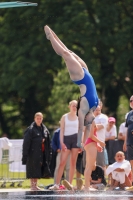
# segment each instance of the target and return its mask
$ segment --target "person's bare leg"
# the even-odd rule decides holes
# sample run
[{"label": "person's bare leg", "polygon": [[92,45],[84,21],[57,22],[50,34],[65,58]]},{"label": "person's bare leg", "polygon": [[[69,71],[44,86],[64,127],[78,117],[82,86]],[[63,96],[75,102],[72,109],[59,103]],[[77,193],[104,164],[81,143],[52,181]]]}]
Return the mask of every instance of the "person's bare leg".
[{"label": "person's bare leg", "polygon": [[69,53],[73,53],[72,54],[81,65],[83,67],[87,69],[88,71],[88,68],[85,62],[77,55],[72,51],[68,49],[58,37],[53,30],[49,27],[55,38],[58,42],[64,49],[65,50],[71,52]]},{"label": "person's bare leg", "polygon": [[132,184],[133,182],[133,160],[130,160],[131,167],[132,175]]},{"label": "person's bare leg", "polygon": [[119,182],[115,180],[114,184],[114,188],[119,186]]},{"label": "person's bare leg", "polygon": [[58,41],[60,40],[57,40],[57,36],[54,35],[56,34],[53,34],[51,29],[47,26],[45,26],[44,29],[47,39],[49,39],[50,40],[53,47],[53,48],[58,55],[62,56],[63,52],[64,51],[68,51],[65,45],[62,45],[64,44]]},{"label": "person's bare leg", "polygon": [[91,143],[85,146],[86,156],[86,165],[84,173],[85,181],[85,189],[89,189],[90,187],[91,174],[93,169],[93,167],[96,161],[97,151],[96,143],[94,142]]},{"label": "person's bare leg", "polygon": [[77,147],[82,148],[83,148],[82,143],[83,139],[83,135],[84,123],[85,114],[83,114],[81,110],[80,108],[78,114],[79,126],[77,138]]},{"label": "person's bare leg", "polygon": [[58,170],[60,163],[61,152],[58,152],[56,158],[56,164],[54,172],[54,185],[56,183],[56,179],[58,172]]},{"label": "person's bare leg", "polygon": [[107,183],[109,187],[111,184],[112,175],[109,174],[108,177],[108,183]]},{"label": "person's bare leg", "polygon": [[31,185],[31,190],[38,190],[37,183],[37,179],[33,178],[35,179],[30,179]]},{"label": "person's bare leg", "polygon": [[70,165],[69,177],[69,181],[71,185],[73,180],[73,179],[76,168],[76,163],[79,149],[78,151],[78,148],[72,148],[71,151]]},{"label": "person's bare leg", "polygon": [[125,183],[121,184],[120,185],[121,188],[127,187],[131,187],[132,185],[132,183],[130,179],[125,175]]},{"label": "person's bare leg", "polygon": [[58,37],[53,30],[49,27],[50,30],[57,41],[63,48],[64,50],[69,51],[70,51],[63,43]]},{"label": "person's bare leg", "polygon": [[81,177],[81,173],[79,173],[76,169],[76,186],[78,189],[79,180]]},{"label": "person's bare leg", "polygon": [[111,185],[110,186],[107,190],[107,191],[111,191],[116,187],[118,187],[119,183],[119,182],[112,178],[112,174],[110,174],[111,181]]},{"label": "person's bare leg", "polygon": [[70,75],[70,77],[71,79],[76,81],[82,79],[84,76],[84,72],[81,65],[72,54],[73,53],[71,53],[58,42],[55,38],[52,32],[48,26],[44,26],[46,27],[44,28],[47,38],[49,38],[49,39],[51,43],[53,48],[58,55],[62,56],[65,62]]},{"label": "person's bare leg", "polygon": [[[47,26],[45,26],[44,29],[47,37],[50,41],[52,45],[52,46],[56,53],[62,56],[65,62],[70,75],[70,78],[75,81],[80,80],[84,77],[84,72],[82,67],[79,61],[77,61],[77,60],[70,51],[66,50],[66,46],[65,48],[57,39],[54,39],[58,37],[57,36],[55,37],[53,33],[49,27]],[[79,114],[79,121],[78,142],[78,147],[81,147],[81,141],[83,129],[84,123],[84,119],[86,114],[89,110],[89,106],[87,101],[86,98],[82,98],[80,105],[82,109],[80,113]],[[80,88],[80,90],[82,96],[82,91]]]},{"label": "person's bare leg", "polygon": [[[89,112],[89,106],[88,102],[85,97],[82,97],[80,103],[80,107],[78,111],[79,126],[77,140],[77,146],[80,148],[82,148],[82,144],[81,144],[83,140],[83,135],[84,123],[86,114]],[[84,138],[86,134],[84,131]],[[88,128],[89,130],[89,127]]]},{"label": "person's bare leg", "polygon": [[83,67],[87,69],[88,71],[88,68],[86,64],[79,56],[74,53],[75,52],[70,51],[77,60],[81,65]]},{"label": "person's bare leg", "polygon": [[56,184],[58,184],[59,185],[61,180],[62,174],[63,174],[67,159],[69,154],[70,154],[70,150],[65,150],[67,151],[61,151],[61,156],[60,163],[57,174],[56,181],[55,180]]},{"label": "person's bare leg", "polygon": [[108,175],[110,176],[110,185],[108,189],[106,190],[109,191],[113,190],[113,188],[115,181],[112,177],[112,174]]},{"label": "person's bare leg", "polygon": [[115,182],[116,181],[112,178],[112,174],[110,174],[111,182],[111,186],[113,186]]},{"label": "person's bare leg", "polygon": [[66,171],[65,179],[68,181],[69,181],[69,176],[70,166],[70,162],[71,152],[68,156],[66,163],[65,169]]}]

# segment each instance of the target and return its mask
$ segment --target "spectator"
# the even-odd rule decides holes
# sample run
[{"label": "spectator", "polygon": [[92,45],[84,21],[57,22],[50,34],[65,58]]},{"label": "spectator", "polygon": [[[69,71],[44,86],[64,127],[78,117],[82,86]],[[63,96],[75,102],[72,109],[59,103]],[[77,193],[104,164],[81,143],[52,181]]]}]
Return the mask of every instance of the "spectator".
[{"label": "spectator", "polygon": [[[115,139],[117,136],[116,126],[115,123],[116,121],[114,117],[109,117],[108,119],[108,123],[106,128],[105,139],[107,153],[108,159],[109,160],[110,160],[109,157],[111,150],[109,148],[109,140],[115,140]],[[108,185],[110,185],[110,174],[108,177]],[[109,162],[109,164],[111,164],[110,161]]]},{"label": "spectator", "polygon": [[[105,135],[106,127],[108,122],[108,118],[107,115],[106,115],[101,112],[102,108],[103,105],[101,101],[100,100],[99,105],[94,112],[95,118],[94,120],[96,124],[97,129],[96,132],[97,138],[102,141],[105,142]],[[79,179],[80,181],[81,175],[80,173],[84,174],[83,173],[85,168],[86,162],[86,151],[84,151],[81,156],[79,153],[78,160],[77,160],[78,162],[76,167],[77,169],[77,179],[78,177],[77,181],[77,183]],[[103,147],[103,151],[101,152],[97,151],[96,165],[101,166],[104,170],[106,169],[106,165],[108,164],[107,152],[105,147]],[[86,141],[86,136],[89,137],[90,126],[88,124],[87,129],[88,127],[88,131],[87,133],[89,134],[85,134],[84,141]],[[78,186],[78,183],[77,184]]]},{"label": "spectator", "polygon": [[[60,128],[59,128],[54,132],[51,142],[52,140],[52,148],[54,152],[54,156],[56,157],[56,163],[54,173],[54,183],[56,182],[56,178],[57,176],[58,170],[60,163],[61,153],[60,138]],[[65,179],[68,180],[69,180],[69,176],[70,164],[70,154],[67,159],[66,165],[65,170],[66,168],[66,174]]]},{"label": "spectator", "polygon": [[[104,171],[101,166],[96,165],[96,161],[92,169],[90,184],[90,188],[98,189],[99,190],[103,190],[105,188],[106,184],[106,180],[104,175]],[[80,190],[84,189],[83,188],[83,181],[80,177],[79,180],[79,184],[77,185],[77,189]],[[84,175],[84,173],[81,174]]]},{"label": "spectator", "polygon": [[84,123],[85,125],[92,124],[92,122],[94,118],[93,112],[96,108],[99,102],[99,101],[94,80],[88,69],[88,68],[85,62],[78,56],[73,52],[67,48],[53,31],[51,28],[46,25],[44,28],[45,33],[48,40],[50,40],[52,46],[55,52],[62,57],[67,67],[70,77],[73,82],[79,86],[81,96],[79,101],[77,110],[79,123],[77,141],[77,146],[82,149],[82,136],[84,127]]},{"label": "spectator", "polygon": [[[127,128],[127,133],[125,137],[124,145],[123,146],[123,150],[126,151],[127,149],[127,157],[130,162],[132,171],[132,175],[133,173],[133,94],[130,98],[130,106],[132,110],[128,113],[126,121],[126,125],[125,125]],[[133,180],[132,181],[133,183]]]},{"label": "spectator", "polygon": [[[97,189],[93,188],[90,186],[91,182],[91,175],[96,161],[97,151],[101,151],[103,146],[105,145],[105,143],[99,140],[96,135],[96,125],[94,121],[93,121],[91,126],[89,136],[85,143],[84,148],[86,152],[86,164],[84,172],[85,184],[84,188],[82,189],[87,192],[88,191],[95,190]],[[74,189],[70,186],[72,185],[68,182],[66,182],[66,185],[64,185],[68,188],[66,189]],[[84,130],[87,131],[89,130]],[[87,126],[86,127],[87,129]]]},{"label": "spectator", "polygon": [[[95,117],[94,122],[95,120],[97,131],[96,129],[97,138],[103,142],[105,142],[105,136],[106,128],[108,121],[108,117],[104,114],[101,112],[102,107],[101,103],[96,109],[94,112]],[[105,147],[103,147],[103,151],[101,152],[97,152],[97,155],[96,164],[100,166],[105,170],[106,166],[105,157],[106,150]]]},{"label": "spectator", "polygon": [[26,178],[30,179],[31,185],[31,190],[40,190],[40,189],[37,185],[37,180],[40,178],[44,177],[45,175],[49,175],[50,171],[49,170],[49,166],[50,152],[51,154],[50,147],[50,134],[48,130],[44,124],[42,123],[43,119],[43,115],[41,112],[37,112],[34,117],[34,122],[27,128],[25,132],[22,150],[22,164],[26,165]]},{"label": "spectator", "polygon": [[[125,136],[127,132],[127,127],[125,127],[126,122],[122,122],[124,123],[121,123],[119,129],[118,138],[119,140],[123,140],[124,141],[125,140]],[[126,121],[128,113],[125,115],[125,121]]]},{"label": "spectator", "polygon": [[111,165],[109,165],[106,171],[107,176],[108,175],[111,175],[111,185],[109,189],[110,190],[114,189],[116,187],[120,186],[120,188],[129,187],[132,185],[131,180],[131,166],[129,162],[130,161],[125,160],[124,152],[120,151],[116,153],[115,158],[116,162]]},{"label": "spectator", "polygon": [[[76,163],[79,149],[77,146],[77,139],[78,127],[79,123],[78,122],[78,118],[76,114],[77,110],[77,102],[76,100],[72,100],[69,104],[69,106],[70,112],[62,116],[61,121],[60,137],[61,151],[61,155],[60,164],[58,170],[58,174],[56,178],[55,184],[48,189],[53,190],[59,190],[59,187],[61,179],[67,159],[70,153],[70,162],[69,181],[71,185],[72,183],[72,182],[76,167]],[[63,185],[65,183],[64,181]]]},{"label": "spectator", "polygon": [[115,140],[115,139],[117,136],[117,132],[115,123],[116,121],[114,117],[109,117],[108,119],[108,123],[106,128],[105,139],[106,143],[106,147],[108,155],[109,155],[109,140]]},{"label": "spectator", "polygon": [[105,145],[105,143],[97,138],[96,131],[97,127],[95,123],[95,121],[93,121],[89,132],[89,136],[85,143],[84,148],[86,152],[86,164],[84,173],[85,181],[85,185],[84,190],[87,191],[91,190],[90,184],[91,178],[91,174],[93,170],[94,165],[96,161],[97,153],[97,151],[102,151],[102,147],[106,146]]},{"label": "spectator", "polygon": [[[101,166],[96,165],[96,161],[94,165],[94,167],[93,165],[91,176],[90,187],[91,187],[95,189],[102,190],[105,188],[106,184],[105,176],[104,175],[104,171]],[[83,182],[82,180],[82,185],[80,182],[80,188],[82,189]]]},{"label": "spectator", "polygon": [[104,170],[100,166],[96,165],[96,162],[95,165],[94,164],[91,176],[91,180],[90,184],[92,185],[89,185],[93,188],[100,190],[103,190],[105,188],[106,184],[106,182],[104,174]]},{"label": "spectator", "polygon": [[105,141],[114,140],[115,140],[116,136],[117,138],[117,132],[115,123],[116,121],[117,120],[113,117],[109,117],[108,119],[108,123],[106,128]]}]

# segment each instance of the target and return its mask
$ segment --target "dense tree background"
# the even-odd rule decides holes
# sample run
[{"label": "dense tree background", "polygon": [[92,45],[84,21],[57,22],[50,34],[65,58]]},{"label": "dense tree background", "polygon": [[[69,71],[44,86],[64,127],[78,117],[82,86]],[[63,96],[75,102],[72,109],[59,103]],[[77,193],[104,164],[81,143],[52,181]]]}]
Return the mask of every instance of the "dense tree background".
[{"label": "dense tree background", "polygon": [[99,96],[104,103],[103,112],[108,115],[116,117],[118,124],[124,120],[124,115],[129,109],[128,102],[133,90],[133,39],[132,35],[133,29],[133,0],[122,0],[93,0],[95,1],[87,0],[31,0],[38,3],[38,7],[28,7],[0,9],[0,100],[0,134],[7,133],[10,138],[22,138],[24,129],[32,122],[35,112],[40,111],[44,113],[44,122],[51,130],[57,126],[62,114],[68,110],[67,104],[72,98],[77,99],[79,96],[79,88],[71,82],[63,60],[54,52],[49,41],[46,39],[43,28],[46,23],[52,28],[69,49],[73,50],[76,53],[86,62],[90,71],[94,78]]}]

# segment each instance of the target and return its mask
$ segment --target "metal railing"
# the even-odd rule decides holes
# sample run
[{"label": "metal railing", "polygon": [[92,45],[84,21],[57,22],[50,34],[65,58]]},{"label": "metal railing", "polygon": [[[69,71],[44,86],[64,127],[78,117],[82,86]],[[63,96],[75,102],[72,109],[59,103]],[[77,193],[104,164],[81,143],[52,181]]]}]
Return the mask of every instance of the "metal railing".
[{"label": "metal railing", "polygon": [[25,166],[24,164],[23,166],[21,161],[22,155],[22,146],[21,144],[15,145],[17,144],[13,145],[8,149],[1,149],[0,154],[0,187],[5,188],[7,183],[12,187],[14,187],[16,183],[18,187],[21,187],[23,182],[26,179]]}]

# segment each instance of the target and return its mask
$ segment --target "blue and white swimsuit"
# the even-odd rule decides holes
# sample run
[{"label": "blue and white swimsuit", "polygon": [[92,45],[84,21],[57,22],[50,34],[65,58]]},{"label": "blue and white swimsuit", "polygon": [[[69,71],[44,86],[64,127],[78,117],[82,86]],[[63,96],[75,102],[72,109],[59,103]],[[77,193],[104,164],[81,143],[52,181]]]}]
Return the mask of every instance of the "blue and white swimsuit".
[{"label": "blue and white swimsuit", "polygon": [[93,107],[94,109],[98,106],[99,102],[99,100],[96,89],[95,83],[93,78],[87,69],[83,68],[84,72],[84,76],[82,80],[76,81],[71,80],[76,84],[79,85],[84,84],[86,87],[86,93],[80,98],[85,97],[86,97],[87,100],[91,110]]}]

